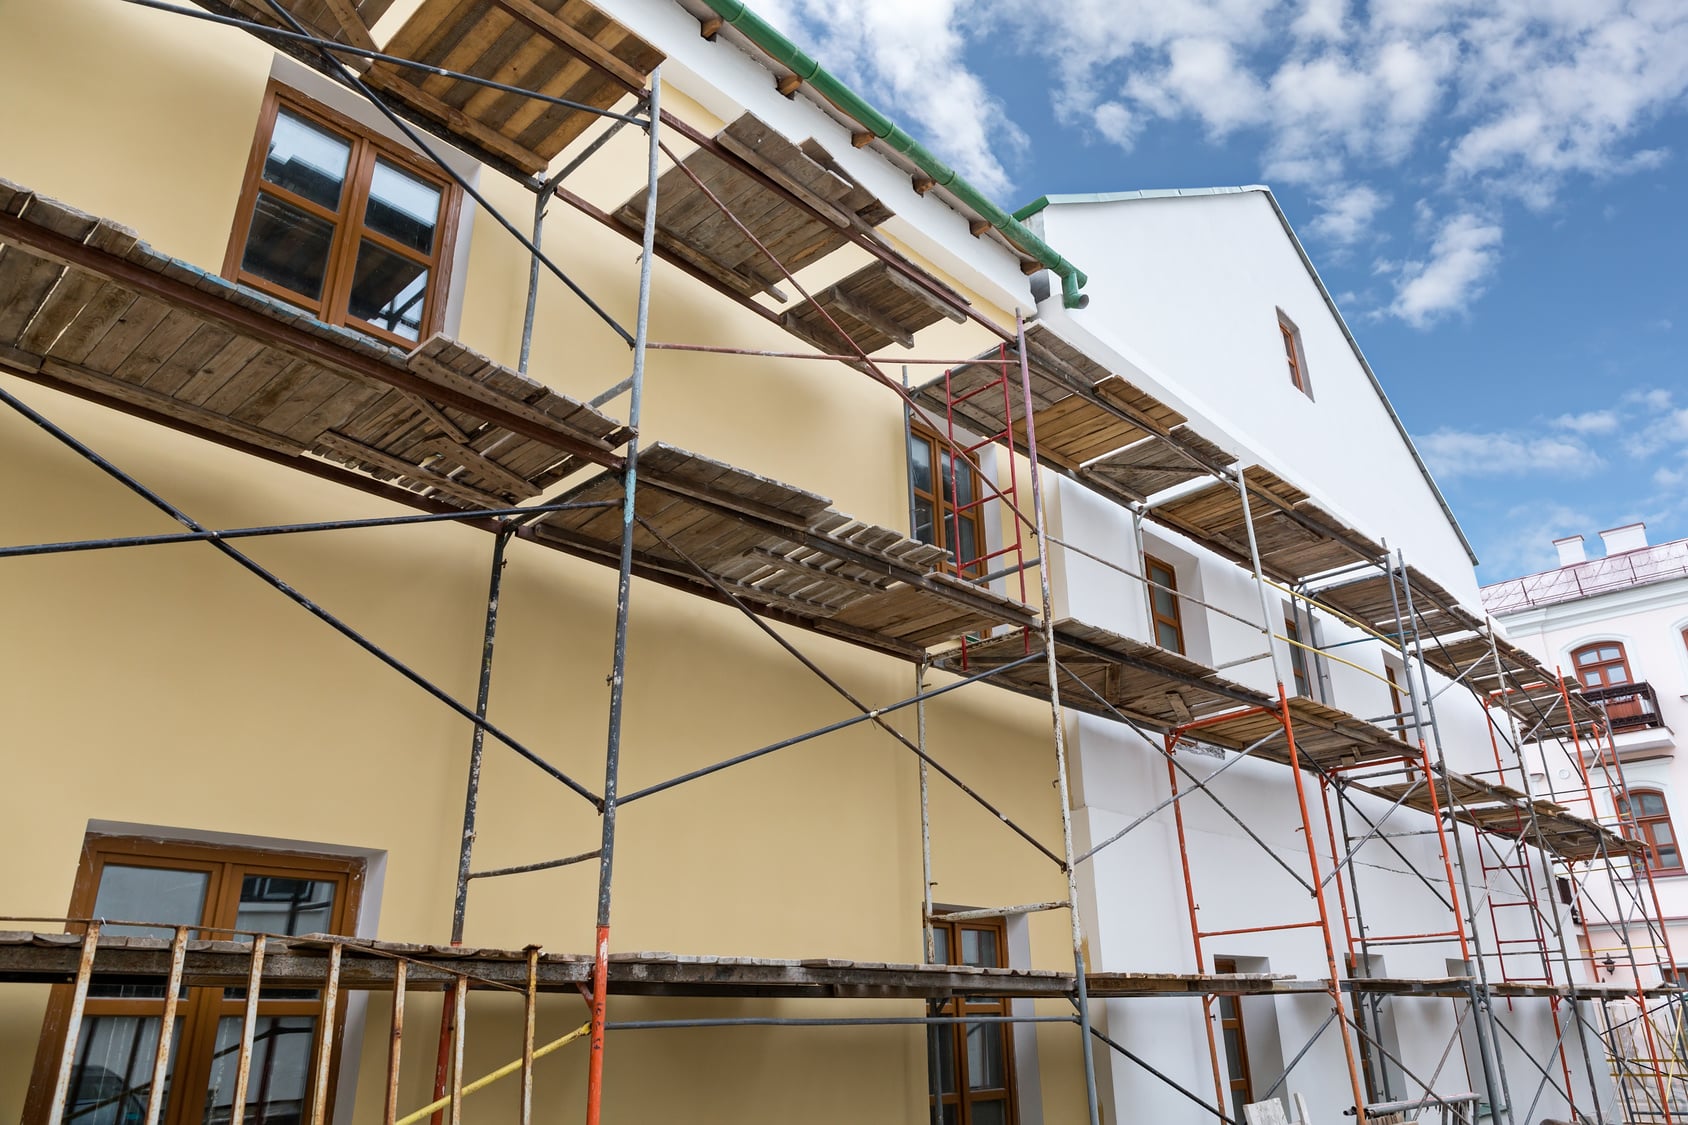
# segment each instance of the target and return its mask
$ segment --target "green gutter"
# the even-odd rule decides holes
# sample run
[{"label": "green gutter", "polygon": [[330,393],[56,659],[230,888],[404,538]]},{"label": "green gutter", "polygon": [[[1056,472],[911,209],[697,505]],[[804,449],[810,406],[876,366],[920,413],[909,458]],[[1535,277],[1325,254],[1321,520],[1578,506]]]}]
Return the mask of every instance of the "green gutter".
[{"label": "green gutter", "polygon": [[1089,301],[1080,291],[1088,279],[1085,274],[958,174],[927,151],[919,143],[738,0],[702,0],[709,8],[766,54],[815,90],[819,95],[860,124],[868,132],[911,161],[929,179],[948,190],[955,198],[987,221],[1016,248],[1061,277],[1064,306],[1082,309]]}]

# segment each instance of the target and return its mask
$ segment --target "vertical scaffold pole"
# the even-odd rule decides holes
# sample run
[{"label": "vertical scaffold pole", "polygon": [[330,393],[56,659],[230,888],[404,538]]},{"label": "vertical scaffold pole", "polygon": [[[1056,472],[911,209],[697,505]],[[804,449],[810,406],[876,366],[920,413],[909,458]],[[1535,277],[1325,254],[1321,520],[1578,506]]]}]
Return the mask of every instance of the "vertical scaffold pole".
[{"label": "vertical scaffold pole", "polygon": [[602,1077],[607,998],[607,974],[619,767],[625,690],[625,671],[637,482],[640,418],[643,394],[660,157],[660,65],[650,73],[647,106],[648,160],[640,271],[628,419],[633,436],[627,446],[623,485],[624,495],[612,671],[611,675],[594,954],[586,1125],[599,1125],[602,1101]]},{"label": "vertical scaffold pole", "polygon": [[[450,940],[452,945],[461,945],[464,932],[473,848],[477,829],[478,800],[486,728],[477,724],[473,730],[467,780],[463,824]],[[496,533],[490,572],[475,713],[483,721],[487,715],[492,667],[501,596],[501,580],[510,528],[507,524]]]},{"label": "vertical scaffold pole", "polygon": [[1059,669],[1056,655],[1051,585],[1049,575],[1051,555],[1046,532],[1046,515],[1037,450],[1031,384],[1023,318],[1016,312],[1016,336],[1025,414],[1025,426],[1037,551],[1042,623],[1056,760],[1075,979],[1089,1125],[1099,1125],[1098,1098],[1093,1054],[1091,1048],[1091,1023],[1074,852],[1067,750],[1059,687]]},{"label": "vertical scaffold pole", "polygon": [[1253,523],[1246,473],[1239,468],[1235,473],[1250,559],[1262,611],[1262,629],[1267,645],[1277,689],[1277,709],[1284,732],[1292,779],[1295,790],[1329,976],[1329,994],[1334,1011],[1339,1016],[1337,1029],[1344,1052],[1358,1125],[1366,1125],[1368,1118],[1362,1078],[1341,993],[1341,973],[1322,880],[1315,836],[1283,674],[1271,628],[1273,613]]}]

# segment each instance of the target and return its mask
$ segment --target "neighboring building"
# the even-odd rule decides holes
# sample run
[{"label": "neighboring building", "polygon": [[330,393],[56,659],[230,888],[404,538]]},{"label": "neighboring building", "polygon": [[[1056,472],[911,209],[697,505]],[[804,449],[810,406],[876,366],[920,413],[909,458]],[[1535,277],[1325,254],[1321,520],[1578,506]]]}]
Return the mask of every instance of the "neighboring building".
[{"label": "neighboring building", "polygon": [[[588,1040],[537,1066],[538,1117],[624,1120],[861,1120],[996,1125],[1223,1116],[1294,1090],[1320,1122],[1385,1104],[1531,1104],[1547,1115],[1614,1105],[1599,1038],[1577,1004],[1658,995],[1656,978],[1601,986],[1551,943],[1570,916],[1543,887],[1548,867],[1603,862],[1622,837],[1510,790],[1492,730],[1539,711],[1544,669],[1487,636],[1465,540],[1271,195],[1263,189],[1047,201],[1028,225],[1008,215],[731,0],[226,0],[205,19],[118,0],[15,0],[0,16],[0,188],[0,554],[7,748],[0,855],[0,1055],[0,1109],[30,1122],[394,1121],[509,1061],[536,1038],[519,994],[534,990],[540,1043],[588,1021]],[[469,1113],[524,1121],[518,1083],[475,1094]],[[1570,725],[1600,717],[1569,692]],[[1085,247],[1089,279],[1057,248]],[[318,46],[349,45],[343,71]]]},{"label": "neighboring building", "polygon": [[[1678,731],[1688,730],[1688,539],[1649,546],[1644,523],[1640,522],[1601,532],[1604,556],[1588,559],[1581,534],[1555,540],[1561,565],[1555,569],[1483,587],[1484,604],[1512,641],[1580,683],[1584,695],[1610,718],[1611,738],[1573,747],[1556,740],[1537,745],[1541,786],[1565,803],[1594,801],[1598,816],[1646,845],[1668,934],[1668,947],[1676,965],[1688,965],[1688,883],[1675,820],[1688,788],[1676,758]],[[1625,951],[1624,927],[1631,912],[1612,901],[1586,913],[1583,943],[1596,963],[1613,956],[1607,977],[1627,980],[1633,971]],[[1627,939],[1650,957],[1658,937],[1636,934]],[[1584,769],[1594,777],[1593,793],[1584,796],[1578,784]]]}]

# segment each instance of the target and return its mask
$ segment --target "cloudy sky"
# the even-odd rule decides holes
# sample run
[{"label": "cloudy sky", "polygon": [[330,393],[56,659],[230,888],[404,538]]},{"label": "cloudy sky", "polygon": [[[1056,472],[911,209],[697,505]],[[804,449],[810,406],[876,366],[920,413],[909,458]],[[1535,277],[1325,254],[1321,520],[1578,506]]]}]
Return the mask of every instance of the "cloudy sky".
[{"label": "cloudy sky", "polygon": [[1681,346],[1688,333],[1688,3],[1677,0],[1192,0],[759,0],[756,8],[1011,209],[1046,193],[1269,183],[1276,191],[1475,544],[1488,582],[1553,565],[1552,537],[1581,532],[1598,552],[1598,530],[1645,518],[1652,541],[1688,536],[1688,388]]}]

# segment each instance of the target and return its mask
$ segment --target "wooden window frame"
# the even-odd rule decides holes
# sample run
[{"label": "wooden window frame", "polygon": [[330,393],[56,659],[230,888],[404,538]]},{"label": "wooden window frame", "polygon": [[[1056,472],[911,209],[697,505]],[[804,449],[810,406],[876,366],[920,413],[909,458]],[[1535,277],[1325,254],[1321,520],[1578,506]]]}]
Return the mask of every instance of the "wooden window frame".
[{"label": "wooden window frame", "polygon": [[[1570,657],[1574,673],[1585,689],[1631,686],[1636,682],[1627,658],[1627,648],[1620,640],[1604,640],[1581,645],[1571,651]],[[1585,667],[1580,660],[1582,654],[1607,647],[1616,647],[1619,654],[1617,658],[1598,662]],[[1625,678],[1621,683],[1612,683],[1602,674],[1602,683],[1589,683],[1584,672],[1604,671],[1618,666],[1622,667]]]},{"label": "wooden window frame", "polygon": [[[1238,1049],[1234,1059],[1227,1045],[1225,1052],[1227,1067],[1225,1085],[1241,1118],[1240,1106],[1252,1103],[1254,1099],[1246,1038],[1245,1021],[1241,1007],[1241,995],[1220,994],[1215,998],[1219,1016],[1220,1043],[1225,1044],[1224,1031],[1234,1030]],[[1214,970],[1215,974],[1238,974],[1237,962],[1234,958],[1214,957]]]},{"label": "wooden window frame", "polygon": [[1308,653],[1300,636],[1300,630],[1295,620],[1293,610],[1286,612],[1285,627],[1292,675],[1296,696],[1313,699],[1311,674],[1307,661]]},{"label": "wooden window frame", "polygon": [[1403,740],[1407,740],[1407,728],[1406,715],[1411,702],[1403,682],[1405,678],[1404,669],[1398,669],[1385,659],[1384,666],[1385,677],[1389,694],[1391,714],[1397,717],[1394,721],[1396,734]]},{"label": "wooden window frame", "polygon": [[[362,858],[117,835],[90,834],[85,838],[66,916],[71,919],[91,918],[103,868],[112,865],[212,871],[199,927],[189,937],[227,940],[239,906],[242,876],[252,874],[331,881],[336,884],[335,931],[350,935],[358,918],[367,866]],[[222,987],[186,987],[177,1011],[179,1021],[169,1102],[160,1125],[197,1125],[204,1115],[203,1097],[211,1075],[212,1051],[220,1018],[243,1013],[244,1001],[226,999]],[[59,1125],[47,1121],[54,1076],[60,1066],[68,1030],[73,986],[64,983],[51,988],[22,1119],[23,1125]],[[331,1120],[343,1046],[348,994],[343,990],[332,1016],[335,1045],[330,1057],[325,1120]],[[164,1001],[88,998],[83,1015],[156,1015],[146,1009]],[[258,1011],[264,1016],[321,1015],[321,1000],[261,998]],[[327,1022],[319,1018],[311,1052],[314,1067],[316,1044]],[[71,922],[66,932],[84,933],[85,924]],[[315,1085],[315,1074],[307,1076],[307,1097]],[[146,922],[151,919],[112,920]]]},{"label": "wooden window frame", "polygon": [[[1616,808],[1625,836],[1645,842],[1650,870],[1655,875],[1688,875],[1688,867],[1684,866],[1683,844],[1675,831],[1669,808],[1668,800],[1661,789],[1654,787],[1636,787],[1628,790],[1626,796],[1617,797]],[[1665,866],[1660,861],[1655,826],[1664,823],[1670,833],[1670,846],[1675,850],[1678,860],[1675,865]],[[1646,795],[1656,796],[1664,809],[1664,813],[1653,815],[1632,815],[1630,800]]]},{"label": "wooden window frame", "polygon": [[[976,582],[983,577],[985,558],[991,551],[984,535],[982,473],[971,455],[955,455],[947,440],[928,427],[911,420],[908,431],[908,444],[918,441],[926,444],[935,487],[928,493],[915,486],[912,449],[907,450],[910,494],[914,502],[923,501],[932,506],[934,545],[943,548],[947,553],[941,565],[944,572]],[[966,472],[973,501],[965,505],[955,506],[944,496],[943,464],[948,457],[956,467],[956,486],[960,485],[960,475]],[[972,529],[976,558],[965,560],[959,559],[959,532],[963,524]],[[953,539],[947,532],[952,515],[956,520],[957,532]]]},{"label": "wooden window frame", "polygon": [[[462,199],[460,187],[428,160],[375,133],[366,126],[272,79],[267,86],[222,271],[222,277],[304,309],[326,324],[348,327],[410,351],[442,330]],[[264,192],[334,226],[321,297],[316,300],[241,269],[261,187]],[[263,169],[278,114],[284,108],[343,138],[351,147],[338,209],[334,211],[263,179]],[[351,315],[349,305],[359,248],[364,239],[414,262],[427,264],[428,278],[416,341]],[[365,225],[364,218],[376,157],[383,158],[441,190],[441,200],[432,253],[427,256]]]},{"label": "wooden window frame", "polygon": [[1277,321],[1292,386],[1310,399],[1312,395],[1300,330],[1280,309],[1277,315]]},{"label": "wooden window frame", "polygon": [[[982,1025],[998,1029],[1002,1037],[1005,1085],[997,1090],[980,1091],[977,1097],[968,1087],[964,1024],[951,1024],[954,1064],[954,1094],[945,1095],[937,1088],[930,1088],[928,1096],[929,1118],[935,1123],[942,1123],[939,1104],[956,1106],[955,1125],[972,1125],[973,1103],[986,1101],[1004,1103],[1006,1125],[1016,1125],[1018,1119],[1017,1092],[1012,1024],[1004,1023]],[[940,916],[931,920],[934,931],[945,931],[950,964],[960,964],[961,931],[989,932],[994,936],[998,965],[1008,967],[1007,926],[1004,918],[973,919],[963,922],[947,922]],[[947,999],[934,1014],[942,1016],[965,1016],[969,1015],[1012,1016],[1012,1000],[1007,997],[961,997]],[[933,1026],[928,1035],[937,1036],[938,1028]],[[929,1075],[929,1085],[935,1076]]]},{"label": "wooden window frame", "polygon": [[[1167,625],[1173,630],[1178,642],[1178,647],[1174,651],[1181,655],[1185,654],[1187,646],[1183,626],[1176,571],[1171,564],[1160,558],[1145,552],[1143,556],[1144,563],[1145,587],[1148,598],[1148,610],[1151,626],[1152,641],[1159,647],[1166,648],[1160,641],[1160,626]],[[1155,594],[1158,587],[1164,587],[1170,596],[1172,611],[1170,615],[1161,615],[1155,604]],[[1166,576],[1164,581],[1154,573],[1159,568]]]}]

